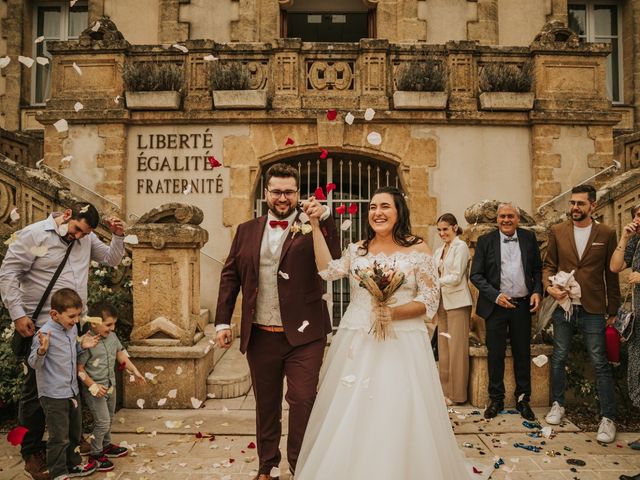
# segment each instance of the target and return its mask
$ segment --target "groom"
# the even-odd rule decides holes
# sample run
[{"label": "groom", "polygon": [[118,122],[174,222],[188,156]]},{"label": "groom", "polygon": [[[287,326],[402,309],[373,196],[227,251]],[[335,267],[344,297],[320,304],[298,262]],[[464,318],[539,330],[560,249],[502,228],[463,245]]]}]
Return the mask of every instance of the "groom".
[{"label": "groom", "polygon": [[[301,231],[300,211],[298,207],[299,193],[299,175],[297,169],[284,164],[276,164],[267,169],[265,197],[269,210],[268,214],[241,224],[238,228],[221,275],[217,308],[215,320],[218,344],[223,348],[228,348],[232,339],[230,324],[238,293],[242,289],[242,302],[240,350],[247,355],[256,402],[256,421],[259,470],[254,480],[278,480],[269,474],[280,462],[281,411],[283,387],[283,377],[287,376],[287,390],[286,399],[289,405],[289,426],[287,453],[290,468],[293,473],[315,397],[327,334],[332,330],[326,304],[323,299],[324,283],[318,275],[314,256],[312,236]],[[334,259],[340,257],[340,244],[334,221],[326,208],[321,220],[321,228]],[[312,198],[306,208],[309,213],[325,208]]]}]

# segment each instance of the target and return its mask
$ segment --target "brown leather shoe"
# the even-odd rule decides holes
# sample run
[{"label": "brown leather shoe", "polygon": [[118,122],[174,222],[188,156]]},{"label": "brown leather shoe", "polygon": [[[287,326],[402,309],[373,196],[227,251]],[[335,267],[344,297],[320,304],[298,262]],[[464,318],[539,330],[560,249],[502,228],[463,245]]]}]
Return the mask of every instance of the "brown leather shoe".
[{"label": "brown leather shoe", "polygon": [[46,453],[42,451],[29,456],[25,460],[25,471],[35,480],[49,480],[50,478],[49,473],[46,466]]}]

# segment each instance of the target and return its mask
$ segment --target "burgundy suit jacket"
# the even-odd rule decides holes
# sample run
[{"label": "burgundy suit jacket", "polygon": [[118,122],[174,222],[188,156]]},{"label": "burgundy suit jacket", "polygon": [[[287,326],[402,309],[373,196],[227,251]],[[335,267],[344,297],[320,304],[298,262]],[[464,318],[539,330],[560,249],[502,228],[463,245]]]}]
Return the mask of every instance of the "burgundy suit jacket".
[{"label": "burgundy suit jacket", "polygon": [[[279,275],[277,279],[280,312],[286,338],[291,345],[298,346],[323,338],[331,331],[331,324],[326,302],[322,298],[325,291],[325,284],[318,274],[314,253],[312,235],[299,232],[293,236],[290,231],[283,244],[278,270],[287,274],[290,278],[286,279]],[[215,324],[230,324],[238,293],[242,290],[241,336],[240,350],[245,354],[249,342],[255,315],[258,290],[260,248],[267,217],[265,215],[239,225],[220,277],[219,293],[215,318]],[[331,215],[321,223],[321,228],[333,258],[339,258],[341,254],[340,243],[334,221]],[[310,323],[302,333],[297,330],[305,320]]]},{"label": "burgundy suit jacket", "polygon": [[574,277],[581,288],[581,302],[585,310],[589,313],[615,315],[620,304],[620,294],[618,274],[611,271],[609,267],[611,257],[615,250],[617,243],[616,233],[611,227],[594,221],[587,245],[581,259],[579,259],[574,235],[572,220],[568,220],[562,223],[553,225],[550,230],[547,251],[543,265],[543,283],[545,292],[551,283],[548,278],[560,271],[568,272],[575,270]]}]

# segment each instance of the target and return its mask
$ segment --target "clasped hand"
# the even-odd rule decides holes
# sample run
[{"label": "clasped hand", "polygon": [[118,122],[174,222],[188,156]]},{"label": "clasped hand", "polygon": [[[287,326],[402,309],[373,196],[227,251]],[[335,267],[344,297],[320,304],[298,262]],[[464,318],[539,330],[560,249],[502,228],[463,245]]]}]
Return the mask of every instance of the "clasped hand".
[{"label": "clasped hand", "polygon": [[318,226],[321,218],[324,212],[324,207],[315,197],[311,196],[308,200],[301,201],[302,208],[304,212],[309,218],[311,226]]}]

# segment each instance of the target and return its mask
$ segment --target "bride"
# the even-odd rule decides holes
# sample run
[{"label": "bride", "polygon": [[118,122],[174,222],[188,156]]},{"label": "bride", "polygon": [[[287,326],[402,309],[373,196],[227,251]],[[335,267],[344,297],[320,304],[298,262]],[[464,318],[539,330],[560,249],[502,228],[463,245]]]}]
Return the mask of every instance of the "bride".
[{"label": "bride", "polygon": [[[323,209],[309,209],[317,267],[324,280],[335,280],[349,275],[351,300],[333,340],[322,369],[320,387],[306,431],[296,470],[295,480],[416,480],[420,479],[441,480],[483,479],[489,477],[490,469],[469,464],[458,448],[449,420],[439,379],[424,320],[435,315],[439,302],[437,271],[430,249],[421,238],[411,233],[408,207],[402,193],[395,187],[385,187],[376,191],[369,206],[367,238],[359,243],[349,245],[339,260],[332,260],[317,220]],[[354,277],[354,269],[372,266],[373,262],[401,270],[405,275],[405,281],[395,293],[392,306],[376,307],[376,314],[392,318],[391,334],[384,340],[378,340],[370,333],[374,309],[371,295]]]}]

